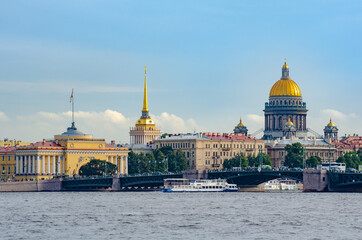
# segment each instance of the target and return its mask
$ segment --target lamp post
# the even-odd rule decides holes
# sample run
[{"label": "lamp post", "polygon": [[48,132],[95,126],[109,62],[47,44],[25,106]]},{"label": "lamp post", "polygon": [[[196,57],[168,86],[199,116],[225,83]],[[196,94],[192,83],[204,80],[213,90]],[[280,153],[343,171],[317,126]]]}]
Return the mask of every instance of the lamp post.
[{"label": "lamp post", "polygon": [[305,147],[302,148],[303,162],[303,169],[307,168],[306,167],[306,152]]},{"label": "lamp post", "polygon": [[329,143],[329,155],[328,153],[329,159],[329,171],[331,171],[331,154],[330,150],[331,152],[331,147]]},{"label": "lamp post", "polygon": [[258,146],[259,150],[259,164],[258,171],[260,172],[262,168],[263,161],[262,156],[262,146],[260,145]]}]

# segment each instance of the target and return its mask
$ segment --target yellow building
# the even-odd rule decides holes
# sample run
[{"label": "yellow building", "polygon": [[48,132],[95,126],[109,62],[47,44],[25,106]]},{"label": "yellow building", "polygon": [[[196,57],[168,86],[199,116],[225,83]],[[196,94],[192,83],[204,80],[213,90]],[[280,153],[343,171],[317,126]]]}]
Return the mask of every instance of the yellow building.
[{"label": "yellow building", "polygon": [[5,139],[2,141],[0,141],[0,147],[7,147],[22,146],[28,145],[31,143],[29,142],[23,142],[19,140],[13,140]]},{"label": "yellow building", "polygon": [[0,157],[1,179],[2,181],[15,179],[19,181],[28,180],[50,179],[58,175],[78,175],[80,168],[91,160],[96,159],[103,160],[117,165],[117,170],[119,174],[128,174],[128,149],[124,148],[119,148],[106,143],[104,139],[95,139],[90,135],[78,131],[73,122],[71,127],[65,132],[59,135],[55,135],[54,140],[37,142],[26,146],[10,147],[0,148]]},{"label": "yellow building", "polygon": [[131,127],[130,132],[130,142],[131,146],[138,145],[146,145],[152,143],[157,137],[161,135],[161,130],[157,129],[155,123],[151,118],[149,114],[148,106],[147,93],[147,80],[146,69],[147,69],[145,66],[145,73],[144,94],[143,105],[142,114],[141,118],[136,122],[135,127]]},{"label": "yellow building", "polygon": [[15,177],[15,168],[16,164],[15,157],[15,147],[0,147],[0,181],[12,181]]}]

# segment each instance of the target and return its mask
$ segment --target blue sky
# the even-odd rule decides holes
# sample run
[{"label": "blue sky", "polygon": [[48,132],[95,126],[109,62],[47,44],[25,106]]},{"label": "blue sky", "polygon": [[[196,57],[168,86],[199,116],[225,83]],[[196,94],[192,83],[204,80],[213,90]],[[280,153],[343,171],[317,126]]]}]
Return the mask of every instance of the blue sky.
[{"label": "blue sky", "polygon": [[145,1],[0,1],[0,137],[18,138],[27,141],[37,141],[63,132],[69,125],[69,97],[72,87],[75,92],[77,128],[81,131],[119,142],[129,142],[128,131],[141,114],[144,73],[143,67],[148,66],[149,107],[152,115],[164,132],[231,132],[241,116],[251,133],[263,127],[263,107],[268,98],[270,88],[281,77],[281,67],[285,56],[290,67],[291,78],[298,83],[309,110],[307,123],[309,127],[320,133],[331,116],[340,130],[340,135],[357,133],[362,134],[361,120],[362,54],[362,1]]}]

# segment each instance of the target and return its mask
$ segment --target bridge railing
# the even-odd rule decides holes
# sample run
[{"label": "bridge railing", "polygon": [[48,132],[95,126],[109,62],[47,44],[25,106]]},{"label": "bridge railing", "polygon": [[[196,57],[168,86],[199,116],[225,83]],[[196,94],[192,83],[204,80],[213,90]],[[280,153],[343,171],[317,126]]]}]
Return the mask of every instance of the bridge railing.
[{"label": "bridge railing", "polygon": [[[223,169],[209,170],[209,173],[228,172],[259,172],[259,170],[258,168],[237,168],[233,169]],[[300,168],[288,169],[285,168],[281,169],[269,169],[264,168],[260,169],[261,172],[297,172],[295,171],[301,172],[304,170]]]},{"label": "bridge railing", "polygon": [[120,175],[120,177],[138,177],[153,176],[170,175],[175,175],[182,174],[182,172],[154,172],[150,173],[146,173],[132,174],[124,175]]}]

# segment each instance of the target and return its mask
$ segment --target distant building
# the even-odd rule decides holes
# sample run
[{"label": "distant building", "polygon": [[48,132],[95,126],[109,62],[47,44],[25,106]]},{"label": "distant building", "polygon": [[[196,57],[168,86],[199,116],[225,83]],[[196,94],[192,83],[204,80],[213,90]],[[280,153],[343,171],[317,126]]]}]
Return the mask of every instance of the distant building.
[{"label": "distant building", "polygon": [[30,142],[23,142],[19,140],[13,140],[5,138],[3,141],[0,141],[0,147],[10,147],[21,146],[25,146],[30,144]]},{"label": "distant building", "polygon": [[205,170],[222,169],[222,165],[225,159],[229,159],[235,157],[238,153],[242,153],[246,156],[257,156],[259,152],[259,146],[262,151],[266,153],[263,140],[248,137],[243,134],[238,134],[230,133],[232,134],[208,133],[198,133],[196,134],[184,134],[168,135],[164,137],[156,139],[154,144],[156,149],[161,147],[170,146],[175,152],[179,149],[184,152],[189,161],[189,168],[191,169],[200,171]]},{"label": "distant building", "polygon": [[126,146],[137,152],[146,152],[150,150],[147,146],[153,144],[154,140],[161,135],[161,130],[156,127],[154,120],[152,120],[149,114],[147,95],[147,83],[146,66],[145,68],[145,74],[144,93],[142,113],[140,119],[136,121],[135,127],[131,127],[130,132],[130,145]]},{"label": "distant building", "polygon": [[237,134],[245,134],[243,135],[247,136],[248,131],[247,127],[243,124],[241,118],[240,121],[238,124],[234,129],[234,133]]},{"label": "distant building", "polygon": [[358,150],[362,148],[362,136],[359,136],[358,134],[354,134],[345,137],[340,140],[332,142],[333,145],[335,145],[337,152],[338,157],[348,152],[357,152]]},{"label": "distant building", "polygon": [[54,136],[54,140],[48,141],[44,140],[40,142],[32,143],[26,146],[10,147],[0,148],[0,168],[2,171],[2,180],[10,179],[11,180],[29,180],[50,179],[57,175],[78,175],[80,168],[93,159],[103,160],[117,165],[118,174],[128,174],[128,149],[124,148],[119,148],[106,143],[104,139],[95,139],[90,135],[78,131],[74,123],[62,134]]},{"label": "distant building", "polygon": [[301,138],[307,136],[307,127],[306,123],[307,119],[307,114],[306,103],[302,99],[302,94],[299,87],[289,76],[289,67],[285,62],[282,68],[282,78],[274,84],[270,91],[269,102],[265,103],[265,126],[263,139],[273,140],[272,139],[282,138],[284,134],[284,127],[289,118],[295,128],[295,136]]},{"label": "distant building", "polygon": [[293,137],[289,138],[283,137],[284,138],[274,140],[270,140],[265,143],[268,153],[271,158],[273,167],[280,167],[284,165],[285,158],[286,154],[285,148],[287,145],[291,145],[295,143],[301,143],[305,150],[305,156],[307,160],[311,156],[317,156],[321,158],[323,162],[327,162],[330,158],[332,162],[338,158],[335,146],[330,143],[324,139],[310,138],[306,137],[302,139],[301,138]]},{"label": "distant building", "polygon": [[338,141],[338,129],[336,125],[335,127],[335,123],[334,125],[331,118],[330,121],[324,129],[324,138],[327,139],[331,139],[333,141]]}]

